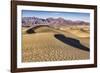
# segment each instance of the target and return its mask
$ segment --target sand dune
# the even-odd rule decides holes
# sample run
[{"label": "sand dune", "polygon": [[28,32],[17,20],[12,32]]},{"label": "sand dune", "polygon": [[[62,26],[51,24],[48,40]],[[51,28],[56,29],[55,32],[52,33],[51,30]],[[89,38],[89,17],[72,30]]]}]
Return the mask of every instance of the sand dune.
[{"label": "sand dune", "polygon": [[[86,37],[88,35],[90,34],[88,33],[86,36],[84,33],[82,34],[81,35],[82,31],[81,33],[79,30],[74,32],[73,34],[73,30],[65,31],[67,32],[60,30],[58,30],[50,28],[46,28],[44,27],[45,28],[41,28],[35,30],[35,33],[31,34],[27,34],[27,33],[22,36],[23,37],[22,42],[23,40],[22,57],[22,61],[25,62],[35,62],[39,61],[37,62],[42,61],[55,61],[70,60],[78,60],[89,59],[89,43],[86,42],[89,42],[89,38],[84,37],[86,38],[81,37],[84,34]],[[77,36],[77,33],[79,33],[80,32],[80,33],[81,36]],[[44,29],[47,31],[47,29],[49,29],[49,31],[47,32],[45,32]],[[25,28],[24,30],[26,30]]]},{"label": "sand dune", "polygon": [[89,27],[85,26],[81,27],[83,26],[74,26],[70,27],[62,27],[61,30],[68,32],[69,32],[74,35],[81,38],[85,38],[90,37],[89,32]]}]

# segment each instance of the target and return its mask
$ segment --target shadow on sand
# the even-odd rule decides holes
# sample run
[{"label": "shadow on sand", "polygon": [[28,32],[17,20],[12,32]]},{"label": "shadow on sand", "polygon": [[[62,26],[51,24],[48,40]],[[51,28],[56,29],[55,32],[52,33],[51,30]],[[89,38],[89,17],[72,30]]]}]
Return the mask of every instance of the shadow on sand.
[{"label": "shadow on sand", "polygon": [[77,48],[85,51],[89,51],[91,50],[87,47],[81,44],[79,40],[68,37],[63,36],[65,35],[60,34],[56,34],[55,37],[57,39],[63,42],[64,43]]}]

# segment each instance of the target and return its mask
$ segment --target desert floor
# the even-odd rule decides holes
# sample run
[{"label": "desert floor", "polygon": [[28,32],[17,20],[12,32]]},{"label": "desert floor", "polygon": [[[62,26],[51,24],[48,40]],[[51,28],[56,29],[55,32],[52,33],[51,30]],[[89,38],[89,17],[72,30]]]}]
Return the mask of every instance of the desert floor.
[{"label": "desert floor", "polygon": [[48,28],[44,27],[44,28],[42,27],[35,30],[36,33],[29,34],[25,32],[28,29],[26,28],[22,28],[22,33],[23,31],[22,36],[22,62],[32,62],[49,61],[55,61],[72,60],[82,60],[89,59],[90,55],[89,57],[90,52],[88,51],[90,51],[89,46],[89,27],[85,26],[74,26],[72,27],[60,27],[59,29],[57,28],[53,29],[55,28]]}]

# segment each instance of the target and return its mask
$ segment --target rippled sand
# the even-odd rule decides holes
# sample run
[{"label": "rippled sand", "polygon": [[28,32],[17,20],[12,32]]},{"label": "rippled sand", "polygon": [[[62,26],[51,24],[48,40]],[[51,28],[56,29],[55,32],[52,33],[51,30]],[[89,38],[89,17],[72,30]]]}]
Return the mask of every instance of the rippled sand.
[{"label": "rippled sand", "polygon": [[22,46],[23,44],[22,51],[22,62],[33,62],[48,61],[56,61],[71,60],[80,60],[89,59],[90,56],[88,55],[90,54],[89,51],[87,51],[81,48],[76,47],[72,45],[72,46],[63,42],[60,40],[56,38],[55,37],[56,34],[62,34],[66,37],[68,37],[76,39],[80,41],[80,44],[89,48],[89,37],[77,37],[76,35],[69,32],[61,31],[57,31],[57,33],[55,32],[44,32],[40,33],[28,34],[23,34],[22,39],[23,37],[22,42],[23,42]]}]

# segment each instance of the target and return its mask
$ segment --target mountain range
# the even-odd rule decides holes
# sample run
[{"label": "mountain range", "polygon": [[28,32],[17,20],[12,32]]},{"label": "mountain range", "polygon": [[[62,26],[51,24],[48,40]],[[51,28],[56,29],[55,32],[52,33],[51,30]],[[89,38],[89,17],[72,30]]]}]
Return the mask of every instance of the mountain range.
[{"label": "mountain range", "polygon": [[33,17],[35,16],[31,17],[22,17],[22,26],[25,27],[33,26],[38,25],[45,25],[56,26],[60,26],[73,25],[89,25],[89,22],[81,21],[77,21],[67,20],[63,18],[59,17],[60,18],[52,18],[54,17],[43,19],[44,18]]}]

